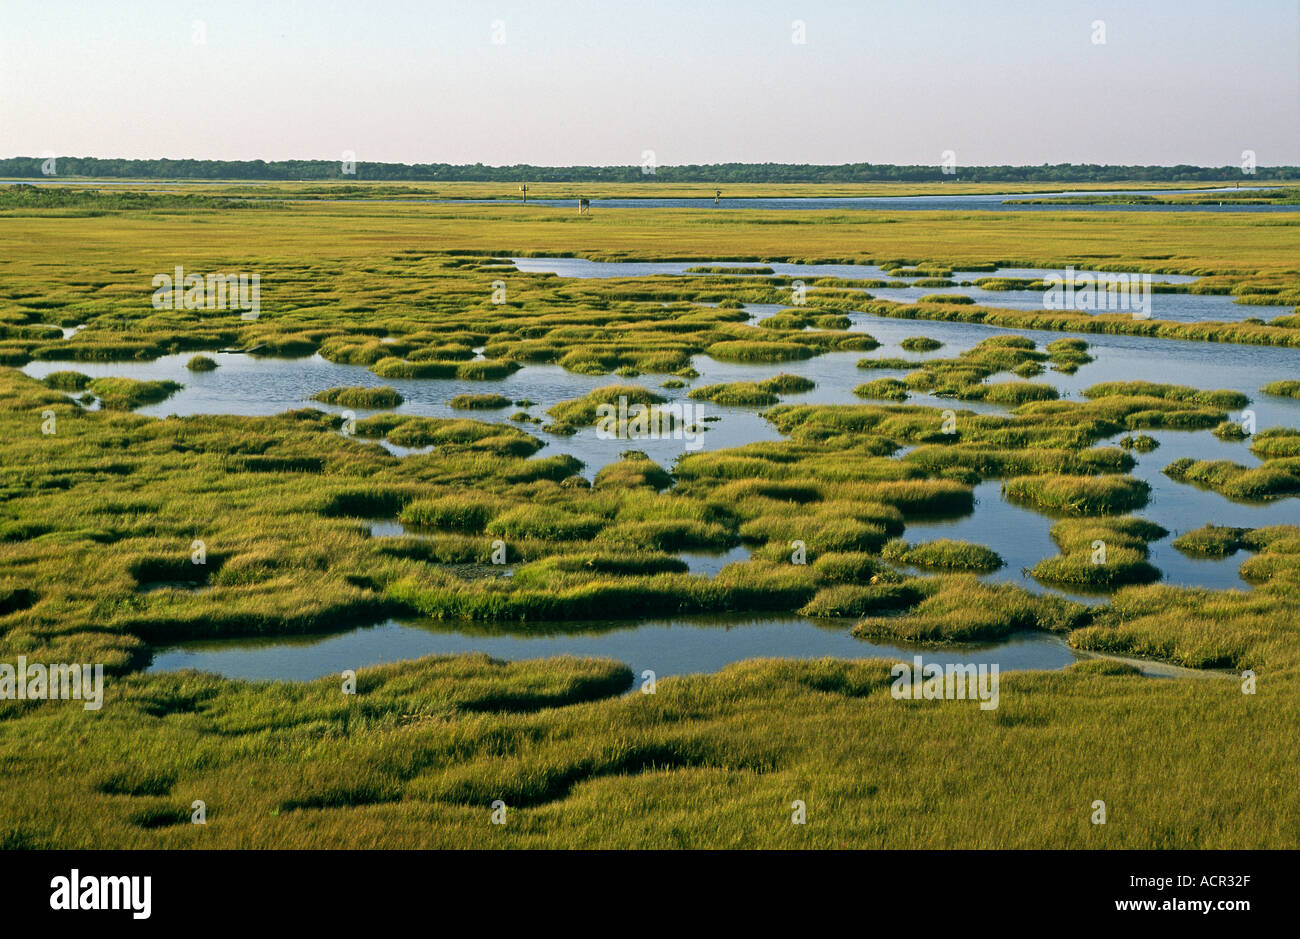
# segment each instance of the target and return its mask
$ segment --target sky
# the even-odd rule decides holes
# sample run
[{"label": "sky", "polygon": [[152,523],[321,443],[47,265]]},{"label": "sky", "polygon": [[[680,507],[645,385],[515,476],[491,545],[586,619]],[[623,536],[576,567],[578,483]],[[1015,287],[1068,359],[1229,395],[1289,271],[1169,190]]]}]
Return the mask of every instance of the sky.
[{"label": "sky", "polygon": [[217,0],[5,0],[0,25],[0,155],[224,159],[339,159],[350,150],[359,161],[561,165],[640,165],[648,150],[657,165],[728,162],[939,164],[950,150],[956,165],[1071,163],[1239,165],[1248,149],[1261,165],[1300,165],[1300,0],[982,0],[858,0],[854,2],[692,0],[532,0],[525,2]]}]

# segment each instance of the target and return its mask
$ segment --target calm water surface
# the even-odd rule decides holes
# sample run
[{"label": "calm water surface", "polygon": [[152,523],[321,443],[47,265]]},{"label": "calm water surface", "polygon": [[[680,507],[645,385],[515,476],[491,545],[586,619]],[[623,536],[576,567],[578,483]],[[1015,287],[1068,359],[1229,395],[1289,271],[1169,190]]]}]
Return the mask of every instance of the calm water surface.
[{"label": "calm water surface", "polygon": [[658,677],[713,672],[737,661],[761,657],[866,659],[879,658],[910,662],[917,653],[928,663],[998,663],[1000,670],[1061,669],[1078,659],[1060,637],[1036,633],[1019,634],[1002,643],[943,648],[870,643],[849,635],[854,621],[814,620],[798,617],[765,618],[732,616],[585,623],[531,624],[524,629],[478,624],[391,621],[333,636],[290,640],[195,643],[158,651],[148,671],[169,671],[192,668],[236,678],[305,680],[376,664],[436,654],[483,652],[501,660],[520,660],[566,655],[610,658],[627,663],[638,677],[648,668]]}]

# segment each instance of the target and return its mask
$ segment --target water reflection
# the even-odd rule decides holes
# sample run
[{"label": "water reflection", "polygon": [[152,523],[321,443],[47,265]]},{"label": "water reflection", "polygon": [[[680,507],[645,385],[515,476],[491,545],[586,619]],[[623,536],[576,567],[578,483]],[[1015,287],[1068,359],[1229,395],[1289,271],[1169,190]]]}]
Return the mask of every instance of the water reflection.
[{"label": "water reflection", "polygon": [[734,662],[761,657],[907,660],[920,653],[926,662],[998,664],[1001,671],[1063,668],[1078,658],[1059,636],[1037,633],[1017,634],[1000,643],[944,647],[883,644],[856,639],[850,633],[851,621],[789,617],[719,616],[627,621],[501,624],[392,621],[328,637],[193,643],[157,651],[148,670],[153,672],[193,668],[233,678],[305,680],[377,664],[434,655],[480,652],[508,661],[567,655],[610,658],[627,663],[638,677],[647,668],[659,677],[714,672]]}]

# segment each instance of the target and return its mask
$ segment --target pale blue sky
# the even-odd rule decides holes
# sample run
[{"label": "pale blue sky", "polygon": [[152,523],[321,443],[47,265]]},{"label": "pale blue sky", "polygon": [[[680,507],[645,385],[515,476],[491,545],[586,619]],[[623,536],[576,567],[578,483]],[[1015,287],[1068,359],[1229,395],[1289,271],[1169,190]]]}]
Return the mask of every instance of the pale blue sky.
[{"label": "pale blue sky", "polygon": [[[609,0],[285,2],[6,0],[0,26],[0,156],[186,157],[226,159],[338,158],[347,149],[364,161],[634,165],[650,149],[662,165],[732,161],[937,163],[951,149],[960,164],[1068,162],[1238,164],[1243,150],[1255,150],[1261,165],[1300,164],[1300,4],[1293,0],[1061,0],[891,0],[883,2]],[[1092,43],[1094,20],[1105,21],[1106,44]],[[791,42],[795,20],[806,23],[806,44]],[[206,27],[206,42],[194,44],[195,21]],[[493,43],[496,21],[504,25],[504,43]]]}]

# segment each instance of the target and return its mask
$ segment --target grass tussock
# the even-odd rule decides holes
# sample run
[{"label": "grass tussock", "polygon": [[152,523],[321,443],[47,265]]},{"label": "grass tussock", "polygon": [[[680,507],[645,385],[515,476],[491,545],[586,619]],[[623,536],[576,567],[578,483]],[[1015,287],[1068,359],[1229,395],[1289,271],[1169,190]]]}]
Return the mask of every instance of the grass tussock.
[{"label": "grass tussock", "polygon": [[1267,394],[1285,397],[1300,398],[1300,380],[1282,380],[1269,383],[1261,387],[1261,392]]},{"label": "grass tussock", "polygon": [[1253,436],[1250,448],[1252,453],[1264,460],[1300,458],[1300,429],[1276,427],[1263,430]]},{"label": "grass tussock", "polygon": [[82,391],[88,387],[91,381],[90,377],[80,372],[69,370],[61,370],[48,373],[43,380],[44,384],[49,388],[67,392]]},{"label": "grass tussock", "polygon": [[1181,534],[1173,540],[1172,545],[1181,552],[1193,557],[1219,558],[1226,557],[1243,549],[1249,549],[1252,543],[1247,537],[1253,530],[1228,526],[1218,526],[1211,523],[1192,531]]},{"label": "grass tussock", "polygon": [[707,354],[720,361],[771,363],[811,358],[816,353],[812,347],[800,343],[771,341],[771,342],[734,340],[715,343],[707,348]]},{"label": "grass tussock", "polygon": [[985,546],[968,542],[944,539],[912,545],[900,538],[885,544],[881,557],[887,561],[933,571],[987,573],[1001,568],[1005,563],[998,554]]},{"label": "grass tussock", "polygon": [[1130,397],[1147,397],[1186,402],[1226,409],[1242,409],[1251,401],[1248,396],[1234,390],[1202,390],[1191,387],[1140,381],[1121,382],[1107,382],[1094,385],[1084,390],[1085,397],[1096,399],[1115,396]]},{"label": "grass tussock", "polygon": [[102,407],[109,410],[132,410],[139,407],[164,401],[183,387],[178,382],[164,380],[158,381],[145,381],[123,378],[98,378],[90,381],[87,386],[88,390],[97,396]]},{"label": "grass tussock", "polygon": [[503,395],[492,393],[485,394],[463,394],[454,396],[449,402],[450,408],[466,410],[488,410],[505,408],[511,405],[511,400]]},{"label": "grass tussock", "polygon": [[1101,515],[1122,513],[1141,508],[1148,501],[1150,486],[1146,482],[1127,476],[1093,476],[1042,475],[1014,478],[1007,481],[1002,490],[1006,498],[1047,512],[1068,515]]},{"label": "grass tussock", "polygon": [[1201,461],[1180,457],[1163,470],[1164,474],[1179,482],[1195,484],[1217,492],[1231,499],[1246,501],[1264,501],[1300,493],[1300,459],[1270,461],[1254,469],[1231,461]]},{"label": "grass tussock", "polygon": [[1057,597],[1033,594],[1013,585],[984,583],[969,575],[952,575],[938,580],[928,588],[927,597],[906,612],[893,616],[874,616],[863,619],[854,629],[854,634],[864,638],[881,638],[913,642],[956,642],[989,641],[1027,630],[1067,631],[1083,625],[1090,616],[1088,608]]},{"label": "grass tussock", "polygon": [[333,387],[314,394],[312,398],[323,403],[344,407],[368,409],[373,410],[394,408],[403,403],[403,396],[393,388],[388,386],[368,387],[352,386],[348,387]]},{"label": "grass tussock", "polygon": [[943,347],[942,341],[926,336],[907,337],[899,342],[900,347],[907,351],[914,352],[927,352],[936,350]]}]

